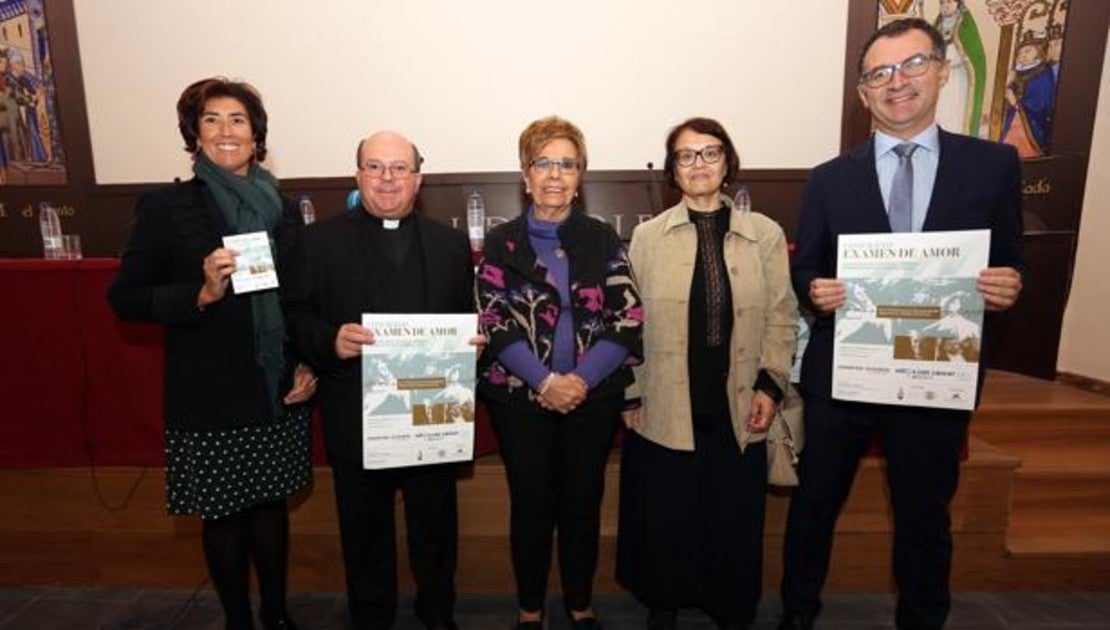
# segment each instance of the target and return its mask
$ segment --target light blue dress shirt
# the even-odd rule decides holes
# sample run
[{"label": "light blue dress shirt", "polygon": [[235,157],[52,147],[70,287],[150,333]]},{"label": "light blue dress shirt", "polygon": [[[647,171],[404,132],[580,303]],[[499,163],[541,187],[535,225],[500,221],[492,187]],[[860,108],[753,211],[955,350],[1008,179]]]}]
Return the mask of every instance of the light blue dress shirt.
[{"label": "light blue dress shirt", "polygon": [[[919,148],[912,154],[913,175],[912,231],[920,232],[924,224],[936,177],[940,154],[938,125],[934,124],[908,141],[918,144]],[[892,149],[897,145],[905,141],[876,130],[874,139],[875,157],[875,164],[883,202],[889,213],[889,202],[893,178],[899,159]]]}]

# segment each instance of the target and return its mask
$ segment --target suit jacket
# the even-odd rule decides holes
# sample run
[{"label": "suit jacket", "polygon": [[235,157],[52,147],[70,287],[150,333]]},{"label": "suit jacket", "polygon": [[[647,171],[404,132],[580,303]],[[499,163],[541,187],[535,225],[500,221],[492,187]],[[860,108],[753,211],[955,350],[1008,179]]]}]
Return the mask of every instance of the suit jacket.
[{"label": "suit jacket", "polygon": [[[360,357],[340,360],[335,353],[334,344],[339,327],[346,323],[359,323],[363,312],[384,312],[374,274],[370,272],[384,254],[365,246],[370,217],[363,209],[357,209],[313,225],[306,229],[293,254],[288,285],[285,293],[287,324],[293,346],[315,368],[318,379],[318,397],[323,417],[325,444],[330,461],[362,466],[362,386]],[[429,219],[415,215],[416,234],[423,259],[426,285],[423,289],[425,301],[431,313],[466,313],[474,311],[472,261],[467,237],[462,233]]]},{"label": "suit jacket", "polygon": [[[989,266],[1023,269],[1020,167],[1016,151],[1011,146],[940,131],[940,153],[937,174],[922,231],[991,229]],[[809,284],[814,278],[837,278],[836,258],[837,238],[840,234],[891,232],[890,225],[880,191],[874,157],[874,143],[873,139],[813,169],[803,193],[802,209],[791,270],[795,292],[802,306],[816,313],[809,296]],[[802,367],[801,386],[809,394],[831,397],[834,315],[818,315],[812,328]],[[980,387],[986,362],[980,360]]]},{"label": "suit jacket", "polygon": [[[196,305],[197,296],[204,282],[203,259],[222,244],[221,237],[231,232],[211,192],[205,184],[196,178],[143,193],[137,204],[135,225],[121,261],[120,270],[108,292],[108,299],[118,318],[165,324],[165,411],[167,428],[186,430],[219,430],[272,421],[274,411],[256,355],[250,294],[236,295],[229,288],[224,298],[199,310]],[[273,234],[276,247],[275,261],[284,291],[287,256],[303,226],[295,204],[283,198],[283,214]],[[291,386],[291,368],[297,361],[286,351],[287,371],[278,389],[282,396]]]}]

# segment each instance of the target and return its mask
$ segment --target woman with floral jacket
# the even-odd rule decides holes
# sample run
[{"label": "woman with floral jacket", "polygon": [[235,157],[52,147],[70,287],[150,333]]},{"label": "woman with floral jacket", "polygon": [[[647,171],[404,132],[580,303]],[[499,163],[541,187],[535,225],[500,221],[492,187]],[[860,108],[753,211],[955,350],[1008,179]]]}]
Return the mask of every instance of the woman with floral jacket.
[{"label": "woman with floral jacket", "polygon": [[479,387],[489,409],[506,468],[511,496],[511,549],[519,599],[518,628],[541,628],[554,536],[558,530],[560,575],[566,611],[574,628],[599,628],[591,606],[593,576],[596,571],[600,507],[607,459],[623,406],[623,389],[633,381],[630,366],[641,362],[642,303],[623,246],[611,225],[589,217],[575,201],[587,158],[582,133],[572,124],[554,116],[533,122],[520,136],[520,158],[524,181],[532,202],[523,214],[488,233],[477,282],[481,332],[488,338]]}]

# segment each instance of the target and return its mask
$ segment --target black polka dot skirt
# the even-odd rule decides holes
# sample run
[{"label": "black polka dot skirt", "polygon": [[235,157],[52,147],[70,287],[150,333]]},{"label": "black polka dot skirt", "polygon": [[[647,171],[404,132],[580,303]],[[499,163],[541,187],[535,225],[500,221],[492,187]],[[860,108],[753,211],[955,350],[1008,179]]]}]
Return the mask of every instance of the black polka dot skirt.
[{"label": "black polka dot skirt", "polygon": [[167,465],[166,478],[168,512],[173,515],[195,515],[205,518],[219,518],[255,505],[284,499],[307,484],[311,480],[310,413],[308,408],[292,408],[284,419],[271,423],[228,430],[203,432],[166,430]]}]

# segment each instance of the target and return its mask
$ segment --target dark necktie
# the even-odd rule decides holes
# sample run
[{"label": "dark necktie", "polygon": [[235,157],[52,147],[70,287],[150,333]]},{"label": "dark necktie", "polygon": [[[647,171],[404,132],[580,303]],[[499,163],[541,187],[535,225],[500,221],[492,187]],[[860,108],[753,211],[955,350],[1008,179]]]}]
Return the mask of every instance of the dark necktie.
[{"label": "dark necktie", "polygon": [[913,174],[912,155],[919,145],[908,142],[897,145],[892,149],[898,158],[898,164],[893,177],[888,206],[889,221],[893,232],[912,232],[913,182]]}]

